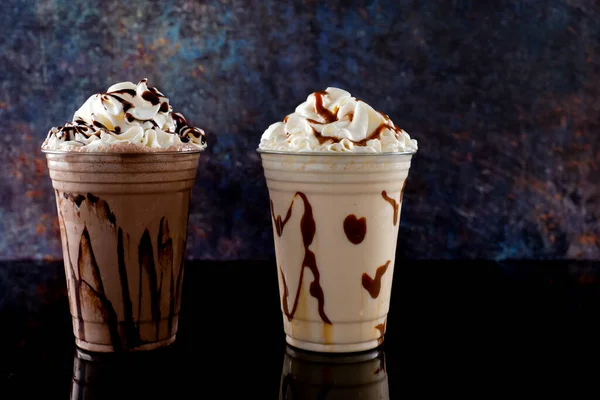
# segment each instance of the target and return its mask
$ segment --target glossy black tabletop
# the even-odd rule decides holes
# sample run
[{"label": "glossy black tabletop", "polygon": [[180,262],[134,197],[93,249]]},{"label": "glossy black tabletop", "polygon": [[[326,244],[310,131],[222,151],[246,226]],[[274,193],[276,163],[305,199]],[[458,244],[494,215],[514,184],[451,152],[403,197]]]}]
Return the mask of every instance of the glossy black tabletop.
[{"label": "glossy black tabletop", "polygon": [[485,382],[488,389],[504,387],[536,371],[560,368],[564,356],[581,357],[600,340],[596,319],[600,319],[600,262],[465,262],[459,261],[419,262],[397,261],[386,336],[383,346],[376,351],[350,355],[322,355],[299,351],[285,345],[275,266],[272,262],[187,263],[179,331],[175,344],[160,350],[131,354],[94,354],[77,351],[74,345],[62,263],[0,263],[0,398],[39,399],[127,399],[239,398],[282,399],[380,399],[421,398],[431,391],[466,394]]}]

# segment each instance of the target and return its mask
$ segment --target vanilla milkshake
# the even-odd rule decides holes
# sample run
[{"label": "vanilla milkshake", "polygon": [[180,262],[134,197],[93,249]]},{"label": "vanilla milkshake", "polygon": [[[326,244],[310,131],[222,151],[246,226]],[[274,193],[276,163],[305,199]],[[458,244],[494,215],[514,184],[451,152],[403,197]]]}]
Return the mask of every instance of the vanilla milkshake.
[{"label": "vanilla milkshake", "polygon": [[166,97],[144,79],[137,84],[125,82],[114,85],[105,92],[91,96],[65,126],[51,129],[42,147],[46,155],[56,197],[71,314],[76,344],[85,350],[101,352],[148,350],[170,344],[175,340],[178,325],[190,198],[201,151],[206,147],[203,130],[190,126],[182,115],[174,112]]},{"label": "vanilla milkshake", "polygon": [[413,155],[417,150],[417,143],[385,115],[340,89],[330,88],[312,94],[281,122],[271,125],[263,134],[259,147],[269,192],[284,330],[288,344],[302,349],[323,352],[353,352],[373,349],[383,342],[389,307],[403,191]]}]

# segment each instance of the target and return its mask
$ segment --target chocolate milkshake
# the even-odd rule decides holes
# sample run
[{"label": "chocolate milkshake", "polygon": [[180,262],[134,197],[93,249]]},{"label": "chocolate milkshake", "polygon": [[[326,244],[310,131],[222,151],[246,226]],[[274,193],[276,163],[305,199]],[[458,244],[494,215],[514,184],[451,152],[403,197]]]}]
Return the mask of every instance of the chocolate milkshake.
[{"label": "chocolate milkshake", "polygon": [[271,125],[263,134],[259,148],[269,192],[284,330],[288,344],[302,349],[323,352],[353,352],[373,349],[383,342],[387,322],[403,193],[413,154],[417,151],[417,143],[385,115],[340,89],[329,88],[323,92],[314,93],[282,122]]},{"label": "chocolate milkshake", "polygon": [[101,352],[148,350],[173,343],[177,333],[184,265],[189,205],[200,153],[206,147],[203,131],[189,125],[183,116],[174,112],[165,96],[142,79],[137,85],[130,82],[115,84],[104,93],[91,96],[64,127],[52,128],[42,147],[46,155],[56,197],[71,314],[76,344],[85,350]]}]

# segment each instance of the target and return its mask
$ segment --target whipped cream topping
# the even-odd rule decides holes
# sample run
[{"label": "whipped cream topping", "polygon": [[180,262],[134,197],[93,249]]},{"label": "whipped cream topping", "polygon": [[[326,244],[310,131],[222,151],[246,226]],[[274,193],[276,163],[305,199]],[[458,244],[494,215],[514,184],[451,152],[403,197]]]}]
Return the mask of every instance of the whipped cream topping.
[{"label": "whipped cream topping", "polygon": [[263,134],[260,142],[259,149],[269,151],[298,152],[342,152],[371,153],[416,152],[418,148],[417,141],[413,139],[404,131],[396,126],[388,116],[375,110],[366,103],[351,96],[349,92],[336,88],[330,87],[322,92],[316,92],[308,96],[307,100],[296,108],[295,112],[287,116],[283,121],[272,124]]},{"label": "whipped cream topping", "polygon": [[183,151],[202,150],[206,148],[205,134],[203,130],[190,125],[181,113],[174,113],[168,98],[154,87],[148,87],[146,79],[142,79],[137,85],[131,82],[121,82],[110,87],[107,92],[93,95],[75,112],[72,122],[67,122],[64,126],[51,128],[42,146],[43,150],[128,152],[163,151]]}]

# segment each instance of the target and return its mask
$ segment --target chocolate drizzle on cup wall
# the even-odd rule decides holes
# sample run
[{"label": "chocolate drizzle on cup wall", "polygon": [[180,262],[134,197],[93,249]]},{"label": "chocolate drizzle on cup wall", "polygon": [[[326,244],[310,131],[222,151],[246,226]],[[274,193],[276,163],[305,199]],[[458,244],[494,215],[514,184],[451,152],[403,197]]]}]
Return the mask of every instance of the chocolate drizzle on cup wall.
[{"label": "chocolate drizzle on cup wall", "polygon": [[385,321],[381,324],[379,324],[375,326],[375,330],[376,328],[380,333],[380,337],[383,337],[385,333],[386,327],[386,321]]},{"label": "chocolate drizzle on cup wall", "polygon": [[88,192],[87,196],[87,200],[91,203],[90,204],[94,206],[99,220],[103,222],[104,221],[108,221],[112,225],[116,225],[116,218],[114,214],[111,210],[107,202],[92,194]]},{"label": "chocolate drizzle on cup wall", "polygon": [[367,231],[366,219],[367,218],[363,217],[359,219],[353,214],[346,217],[343,223],[344,233],[345,231],[346,236],[350,242],[356,245],[362,243],[366,235]]},{"label": "chocolate drizzle on cup wall", "polygon": [[379,296],[381,288],[381,280],[383,276],[386,272],[392,260],[388,260],[385,264],[377,268],[374,278],[371,278],[367,273],[363,273],[362,280],[362,285],[365,290],[367,290],[372,298],[375,299]]},{"label": "chocolate drizzle on cup wall", "polygon": [[118,229],[118,238],[117,251],[119,276],[121,283],[123,307],[124,309],[124,322],[122,323],[126,344],[132,347],[140,343],[139,331],[136,328],[133,318],[133,308],[129,286],[129,281],[127,273],[127,269],[125,259],[125,255],[123,233],[121,226]]},{"label": "chocolate drizzle on cup wall", "polygon": [[76,196],[65,192],[63,195],[65,199],[68,199],[75,203],[77,207],[78,210],[82,203],[86,198],[86,197],[80,194]]},{"label": "chocolate drizzle on cup wall", "polygon": [[316,231],[316,223],[312,211],[312,207],[305,194],[301,192],[296,192],[288,209],[285,220],[282,222],[281,216],[275,216],[272,199],[271,200],[273,220],[276,226],[276,230],[279,237],[282,236],[285,225],[291,216],[295,198],[300,196],[304,205],[304,212],[301,218],[300,225],[305,255],[302,264],[298,287],[291,311],[290,312],[288,302],[289,292],[285,276],[282,269],[280,269],[284,291],[282,298],[283,311],[290,322],[293,318],[297,309],[302,286],[305,268],[309,269],[313,275],[314,279],[310,285],[309,292],[318,302],[318,311],[320,316],[324,323],[332,325],[324,310],[324,293],[320,283],[320,273],[317,264],[315,255],[309,248],[313,241]]},{"label": "chocolate drizzle on cup wall", "polygon": [[271,209],[271,213],[273,220],[275,224],[276,232],[279,237],[281,237],[285,226],[289,220],[292,214],[292,208],[294,200],[292,200],[292,203],[288,210],[284,219],[279,215],[275,217],[273,201],[271,199],[270,201]]},{"label": "chocolate drizzle on cup wall", "polygon": [[[152,318],[156,324],[156,336],[158,339],[159,333],[159,322],[161,318],[160,305],[160,292],[162,289],[162,284],[159,288],[156,266],[154,259],[154,252],[150,235],[148,229],[145,229],[138,246],[138,256],[140,271],[140,277],[145,273],[148,279],[149,285],[150,302]],[[140,307],[138,309],[138,316],[137,320],[138,324],[138,332],[142,321],[141,315],[142,309],[142,299],[144,290],[140,289],[138,294]],[[143,282],[142,278],[139,282]]]},{"label": "chocolate drizzle on cup wall", "polygon": [[388,202],[393,208],[393,219],[392,221],[394,226],[396,226],[398,221],[399,210],[400,202],[398,202],[393,198],[389,196],[388,195],[386,191],[384,189],[381,194],[384,200]]},{"label": "chocolate drizzle on cup wall", "polygon": [[[100,312],[108,328],[112,344],[115,349],[122,349],[122,342],[119,333],[119,325],[117,315],[112,303],[107,297],[99,268],[93,248],[87,226],[84,226],[79,245],[78,264],[78,277],[80,290],[81,304]],[[91,275],[92,279],[88,281],[84,277],[85,271],[89,271]],[[82,320],[84,315],[81,315]]]},{"label": "chocolate drizzle on cup wall", "polygon": [[[55,194],[58,205],[59,222],[62,242],[63,242],[63,246],[66,250],[66,255],[65,266],[67,270],[67,290],[70,291],[71,287],[70,282],[72,282],[72,289],[74,292],[74,296],[69,296],[69,300],[74,303],[75,313],[80,317],[82,312],[81,304],[80,291],[81,283],[79,278],[75,273],[70,253],[70,246],[68,236],[64,222],[64,218],[62,210],[62,201],[59,192],[55,189]],[[81,318],[77,318],[77,327],[73,327],[77,330],[78,337],[82,340],[86,339],[85,334],[84,323]],[[70,199],[70,195],[66,195],[65,198]],[[69,280],[69,271],[72,280]]]},{"label": "chocolate drizzle on cup wall", "polygon": [[[166,269],[170,269],[169,306],[168,332],[170,336],[173,330],[173,320],[177,307],[176,300],[180,294],[183,274],[183,263],[179,263],[177,275],[175,271],[175,265],[172,245],[173,241],[169,234],[168,221],[163,217],[160,221],[157,243],[158,264],[160,271],[160,280],[154,257],[154,252],[149,232],[147,228],[140,239],[138,250],[140,279],[144,273],[148,279],[148,287],[144,289],[141,278],[138,294],[138,314],[135,320],[133,310],[125,257],[123,228],[117,226],[115,217],[106,201],[90,193],[85,196],[79,194],[61,193],[63,198],[75,203],[79,209],[84,202],[94,210],[99,222],[108,223],[117,235],[118,274],[120,279],[121,293],[123,304],[123,318],[120,322],[111,301],[107,296],[89,232],[85,225],[80,239],[77,260],[77,274],[72,263],[70,253],[65,261],[73,283],[75,315],[78,337],[82,340],[86,340],[84,308],[99,312],[108,328],[112,345],[115,351],[127,350],[145,344],[140,335],[140,325],[143,293],[149,292],[152,320],[156,326],[156,338],[158,338],[161,318],[160,302],[163,288],[163,274]],[[59,220],[62,224],[64,220],[61,202],[59,200]],[[68,235],[63,225],[65,246],[69,252]],[[92,279],[88,280],[84,276],[86,270]],[[57,192],[57,198],[61,198],[61,194]]]},{"label": "chocolate drizzle on cup wall", "polygon": [[405,180],[401,189],[400,194],[399,200],[397,201],[393,198],[389,196],[385,190],[381,193],[382,196],[384,200],[388,202],[393,208],[393,225],[396,226],[398,222],[399,216],[399,212],[403,197],[403,193],[406,185],[406,180]]}]

